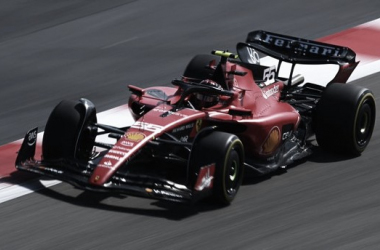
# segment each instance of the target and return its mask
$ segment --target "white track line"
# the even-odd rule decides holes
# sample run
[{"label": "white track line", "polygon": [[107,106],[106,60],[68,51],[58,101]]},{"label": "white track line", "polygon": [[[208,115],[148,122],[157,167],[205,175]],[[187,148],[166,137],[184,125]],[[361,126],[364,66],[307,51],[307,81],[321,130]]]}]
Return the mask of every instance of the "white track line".
[{"label": "white track line", "polygon": [[0,199],[0,203],[1,203],[23,196],[32,193],[41,189],[50,187],[58,184],[62,182],[55,180],[42,180],[32,179],[32,180],[25,182],[20,185],[0,184],[0,193],[1,191]]}]

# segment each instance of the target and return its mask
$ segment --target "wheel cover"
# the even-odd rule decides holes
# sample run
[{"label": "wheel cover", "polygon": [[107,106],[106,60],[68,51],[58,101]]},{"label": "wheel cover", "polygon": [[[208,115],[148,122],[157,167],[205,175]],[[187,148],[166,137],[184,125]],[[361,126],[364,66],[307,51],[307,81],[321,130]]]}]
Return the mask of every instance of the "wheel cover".
[{"label": "wheel cover", "polygon": [[240,182],[240,161],[238,152],[234,149],[232,149],[230,153],[226,168],[225,169],[226,172],[225,177],[225,190],[228,195],[233,196],[237,191],[240,185],[239,180]]},{"label": "wheel cover", "polygon": [[236,179],[238,170],[237,162],[235,161],[233,161],[231,165],[229,171],[230,169],[229,173],[230,171],[229,177],[231,181],[234,181]]},{"label": "wheel cover", "polygon": [[356,142],[359,147],[365,147],[368,143],[372,133],[374,120],[373,115],[373,111],[367,99],[360,108],[358,113],[357,116],[355,127],[356,128],[354,132],[355,134]]}]

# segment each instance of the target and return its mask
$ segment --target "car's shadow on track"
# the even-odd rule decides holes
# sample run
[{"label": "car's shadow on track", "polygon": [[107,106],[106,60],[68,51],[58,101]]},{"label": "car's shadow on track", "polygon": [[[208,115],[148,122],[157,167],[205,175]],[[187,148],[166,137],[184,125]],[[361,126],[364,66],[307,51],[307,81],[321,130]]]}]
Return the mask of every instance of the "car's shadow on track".
[{"label": "car's shadow on track", "polygon": [[[146,216],[159,217],[171,220],[181,220],[196,215],[200,213],[225,208],[222,206],[213,204],[211,201],[201,201],[195,204],[181,204],[163,201],[148,200],[141,198],[142,202],[136,202],[138,198],[121,195],[116,196],[105,193],[97,193],[79,190],[68,184],[60,184],[66,185],[64,189],[54,187],[46,188],[40,183],[35,181],[34,188],[35,192],[46,197],[79,206],[88,208],[92,208],[121,213],[127,213]],[[301,167],[304,162],[311,162],[322,163],[343,161],[353,158],[348,156],[327,153],[316,147],[313,154],[309,157],[301,161],[296,162],[284,170],[280,170],[264,176],[260,176],[248,169],[246,169],[243,185],[254,185],[267,180],[274,176],[286,173],[289,168]],[[36,181],[37,176],[26,173],[16,171],[8,177],[4,177],[0,179],[2,183],[16,184],[30,189],[31,176]],[[130,202],[131,198],[135,200]]]},{"label": "car's shadow on track", "polygon": [[344,161],[360,157],[359,155],[357,156],[350,155],[346,154],[342,154],[334,153],[327,152],[316,146],[317,147],[313,147],[313,154],[306,158],[305,161],[319,163],[330,163],[335,162]]},{"label": "car's shadow on track", "polygon": [[[222,208],[221,206],[216,206],[209,202],[203,201],[196,204],[182,204],[171,202],[163,201],[149,200],[142,198],[129,197],[124,195],[112,195],[104,193],[98,193],[87,191],[77,190],[81,193],[76,196],[65,195],[65,193],[57,191],[52,188],[45,188],[36,192],[47,197],[82,207],[92,208],[104,210],[112,212],[125,213],[147,216],[159,217],[171,220],[181,220],[198,214],[206,211],[215,210]],[[136,201],[136,199],[141,199],[141,202],[130,202],[130,198]]]},{"label": "car's shadow on track", "polygon": [[353,159],[360,156],[345,155],[345,154],[330,153],[323,150],[317,146],[313,146],[313,153],[309,156],[303,159],[299,160],[288,166],[284,169],[279,169],[269,174],[264,175],[260,175],[256,172],[248,168],[245,169],[245,177],[243,181],[242,185],[250,185],[259,184],[259,183],[270,179],[274,176],[285,174],[290,170],[294,168],[300,167],[304,164],[308,162],[317,163],[330,163],[344,161],[348,160]]},{"label": "car's shadow on track", "polygon": [[80,190],[75,188],[68,184],[63,183],[58,186],[55,186],[46,188],[38,179],[49,180],[51,179],[41,178],[37,175],[16,171],[9,176],[1,178],[0,183],[14,184],[31,190],[40,195],[63,202],[82,207],[89,208],[99,209],[112,212],[133,214],[146,216],[159,217],[171,220],[181,220],[207,211],[220,209],[224,207],[215,205],[211,202],[205,201],[201,201],[195,204],[182,204],[171,202],[151,200],[142,198],[130,197],[123,195],[117,195],[105,193],[100,193]]}]

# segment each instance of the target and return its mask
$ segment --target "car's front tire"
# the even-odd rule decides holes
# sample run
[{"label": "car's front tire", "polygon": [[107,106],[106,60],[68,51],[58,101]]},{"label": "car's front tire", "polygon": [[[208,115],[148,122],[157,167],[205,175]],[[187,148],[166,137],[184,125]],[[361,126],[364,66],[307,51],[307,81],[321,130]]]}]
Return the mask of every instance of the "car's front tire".
[{"label": "car's front tire", "polygon": [[71,101],[65,100],[60,102],[53,110],[48,119],[45,129],[42,146],[43,160],[51,160],[64,158],[67,159],[73,159],[87,161],[91,155],[97,131],[92,125],[97,122],[95,106],[91,102],[85,99],[81,99],[80,101]]},{"label": "car's front tire", "polygon": [[212,197],[218,204],[227,205],[231,203],[237,194],[243,179],[244,165],[244,150],[243,145],[239,138],[235,135],[218,131],[213,131],[202,135],[195,141],[191,152],[190,161],[190,166],[194,173],[198,173],[199,169],[204,166],[215,165],[215,171],[213,181]]}]

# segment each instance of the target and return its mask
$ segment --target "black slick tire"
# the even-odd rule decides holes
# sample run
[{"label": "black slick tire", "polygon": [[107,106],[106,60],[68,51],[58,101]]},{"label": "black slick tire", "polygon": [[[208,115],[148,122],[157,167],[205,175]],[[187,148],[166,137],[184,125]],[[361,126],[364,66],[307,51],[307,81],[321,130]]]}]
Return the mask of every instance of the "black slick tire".
[{"label": "black slick tire", "polygon": [[[97,121],[95,108],[88,109],[84,103],[80,101],[72,101],[64,100],[57,105],[49,116],[45,129],[42,146],[43,158],[45,160],[69,159],[73,161],[73,159],[86,161],[90,157],[96,136],[96,132],[90,127],[91,123],[95,123]],[[93,104],[86,99],[86,102],[93,106]]]},{"label": "black slick tire", "polygon": [[243,179],[244,165],[244,150],[243,145],[239,138],[235,135],[218,131],[213,131],[196,139],[196,141],[193,146],[190,158],[190,164],[195,174],[200,168],[211,164],[215,164],[215,170],[213,182],[212,198],[217,204],[224,205],[230,204],[234,199],[237,194]]},{"label": "black slick tire", "polygon": [[331,152],[335,152],[353,155],[360,155],[366,148],[371,138],[374,127],[376,115],[376,108],[373,93],[369,90],[360,86],[349,84],[332,83],[327,87],[317,105],[315,121],[315,129],[317,142],[323,149]]}]

